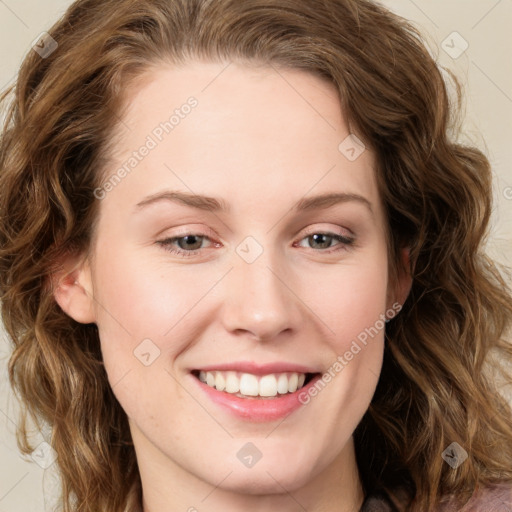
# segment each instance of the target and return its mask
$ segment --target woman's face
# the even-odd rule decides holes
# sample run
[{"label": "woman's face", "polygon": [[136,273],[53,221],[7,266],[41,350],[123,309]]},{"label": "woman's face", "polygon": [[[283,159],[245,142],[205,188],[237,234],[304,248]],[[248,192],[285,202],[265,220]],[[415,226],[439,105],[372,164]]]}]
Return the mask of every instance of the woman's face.
[{"label": "woman's face", "polygon": [[141,471],[163,473],[245,493],[270,493],[296,489],[353,459],[352,434],[368,407],[378,381],[383,353],[383,317],[395,300],[389,287],[384,214],[374,175],[374,154],[356,143],[343,119],[335,89],[320,79],[300,71],[195,62],[183,67],[161,67],[131,95],[120,125],[111,165],[105,171],[106,186],[96,191],[100,207],[91,260],[79,275],[79,283],[89,291],[91,319],[98,325],[106,370],[115,395],[128,416]]}]

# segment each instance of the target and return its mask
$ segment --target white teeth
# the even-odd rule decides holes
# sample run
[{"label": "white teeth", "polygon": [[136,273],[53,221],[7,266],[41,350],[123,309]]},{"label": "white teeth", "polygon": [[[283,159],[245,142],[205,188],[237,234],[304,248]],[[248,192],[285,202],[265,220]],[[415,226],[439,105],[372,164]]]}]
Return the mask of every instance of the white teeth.
[{"label": "white teeth", "polygon": [[297,390],[298,382],[298,375],[295,373],[293,373],[290,377],[288,381],[288,391],[290,392],[294,392]]},{"label": "white teeth", "polygon": [[210,372],[207,372],[206,375],[206,382],[208,386],[213,387],[215,386],[215,377],[214,373]]},{"label": "white teeth", "polygon": [[224,391],[231,394],[240,394],[246,396],[276,397],[279,393],[281,395],[295,392],[303,386],[306,378],[306,374],[293,372],[258,376],[248,373],[244,373],[232,371],[199,371],[199,380],[220,391]]},{"label": "white teeth", "polygon": [[226,386],[226,381],[224,375],[220,372],[216,372],[215,383],[215,388],[220,391],[224,390]]},{"label": "white teeth", "polygon": [[259,393],[259,389],[258,380],[256,376],[248,373],[243,373],[240,379],[240,393],[247,396],[257,396]]},{"label": "white teeth", "polygon": [[266,396],[270,397],[272,396],[276,396],[278,391],[277,386],[277,380],[275,375],[267,375],[260,378],[259,384],[259,396]]},{"label": "white teeth", "polygon": [[278,393],[282,394],[286,394],[288,391],[288,378],[285,374],[281,374],[278,379],[277,382],[277,389]]},{"label": "white teeth", "polygon": [[225,391],[229,393],[238,393],[240,389],[240,380],[237,376],[235,372],[227,372],[225,377],[226,383]]}]

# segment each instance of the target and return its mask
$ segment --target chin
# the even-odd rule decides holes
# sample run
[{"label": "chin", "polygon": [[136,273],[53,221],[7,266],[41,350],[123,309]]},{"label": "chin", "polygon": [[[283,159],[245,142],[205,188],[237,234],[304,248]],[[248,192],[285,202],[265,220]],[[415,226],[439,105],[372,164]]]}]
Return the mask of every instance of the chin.
[{"label": "chin", "polygon": [[[309,471],[291,471],[286,468],[281,468],[273,467],[269,469],[260,469],[258,472],[255,467],[245,471],[239,470],[233,472],[221,485],[222,488],[231,492],[248,495],[282,494],[285,490],[288,492],[292,492],[306,485],[309,481],[311,476]],[[211,484],[217,485],[218,481]]]},{"label": "chin", "polygon": [[[242,494],[254,495],[269,494],[281,494],[285,491],[292,492],[306,485],[314,476],[314,461],[294,461],[291,457],[284,460],[281,456],[279,461],[271,460],[264,461],[263,456],[253,467],[246,467],[237,460],[236,464],[232,464],[228,467],[217,468],[204,475],[206,480],[213,485],[218,485],[223,476],[229,475],[222,483],[220,487],[226,490]],[[213,469],[214,464],[208,466]]]}]

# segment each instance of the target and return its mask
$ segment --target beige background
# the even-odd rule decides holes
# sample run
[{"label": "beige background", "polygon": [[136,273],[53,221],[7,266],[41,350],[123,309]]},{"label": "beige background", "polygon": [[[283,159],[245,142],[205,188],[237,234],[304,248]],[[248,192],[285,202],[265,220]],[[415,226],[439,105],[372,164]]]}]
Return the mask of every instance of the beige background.
[{"label": "beige background", "polygon": [[[509,34],[512,23],[512,0],[382,0],[383,4],[415,23],[429,39],[432,52],[438,54],[440,63],[454,71],[465,85],[467,110],[465,126],[466,138],[484,150],[493,165],[495,176],[495,205],[489,251],[497,260],[512,265],[512,39]],[[4,333],[0,331],[0,512],[39,512],[50,509],[52,492],[55,482],[54,465],[45,471],[36,462],[23,460],[17,450],[14,434],[16,403],[7,387],[6,361],[8,349]],[[0,90],[13,81],[22,59],[41,32],[49,28],[71,2],[64,0],[0,0]],[[47,498],[46,506],[43,497],[43,475]],[[463,48],[467,44],[467,48],[461,55],[457,56]]]}]

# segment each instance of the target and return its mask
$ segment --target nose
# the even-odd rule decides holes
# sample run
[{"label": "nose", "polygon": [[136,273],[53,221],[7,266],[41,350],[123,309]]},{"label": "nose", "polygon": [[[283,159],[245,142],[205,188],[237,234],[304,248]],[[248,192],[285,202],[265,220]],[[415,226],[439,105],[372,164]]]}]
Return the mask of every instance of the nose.
[{"label": "nose", "polygon": [[270,255],[270,251],[264,251],[256,261],[248,263],[235,254],[234,267],[224,281],[224,290],[223,319],[225,330],[239,336],[243,333],[248,333],[252,337],[262,341],[274,339],[286,332],[291,333],[300,329],[300,325],[305,316],[301,309],[301,299],[293,292],[298,286],[297,280],[293,275],[292,271],[283,262],[279,263]]}]

